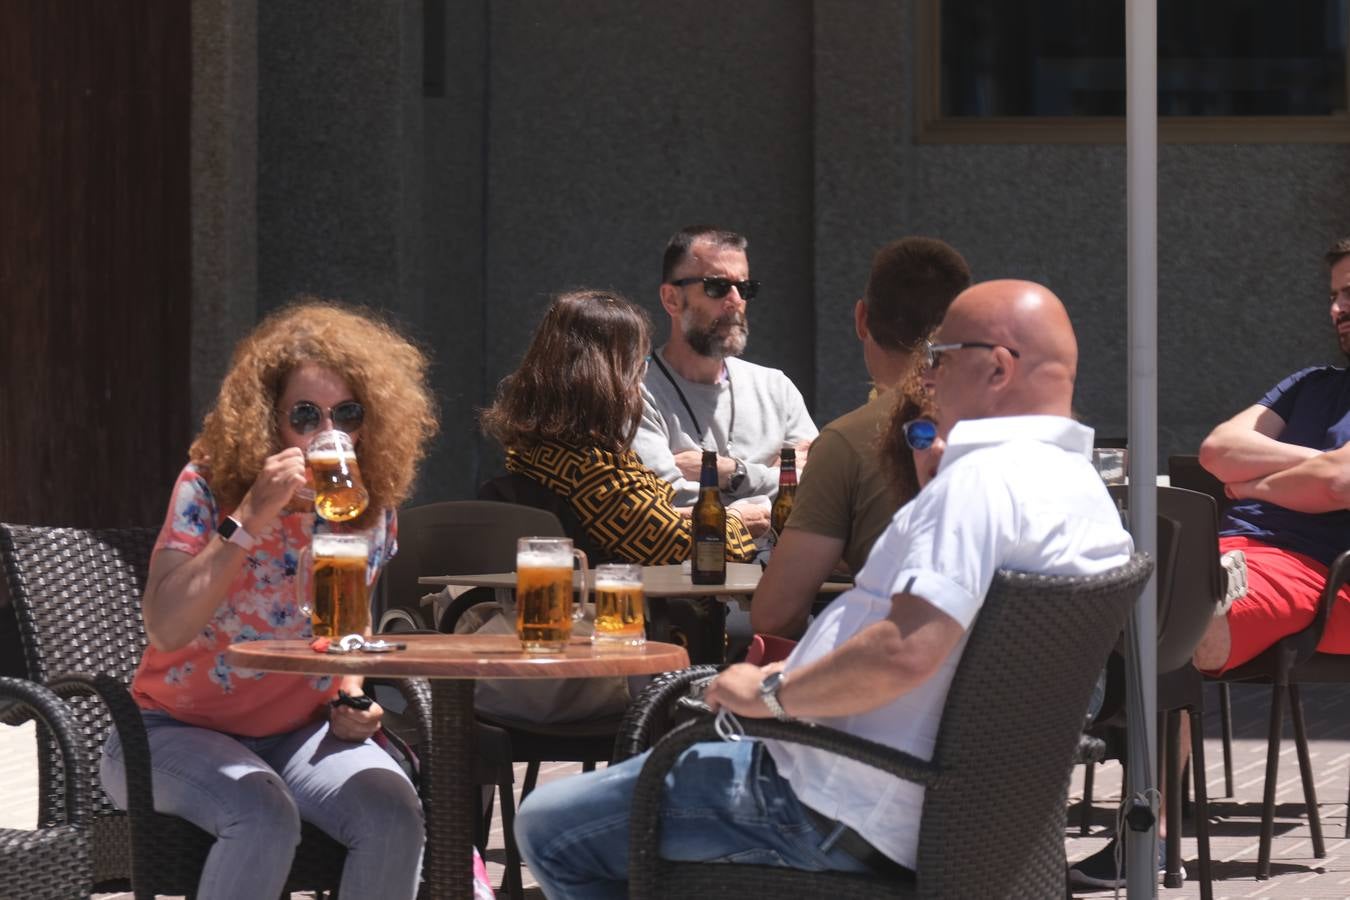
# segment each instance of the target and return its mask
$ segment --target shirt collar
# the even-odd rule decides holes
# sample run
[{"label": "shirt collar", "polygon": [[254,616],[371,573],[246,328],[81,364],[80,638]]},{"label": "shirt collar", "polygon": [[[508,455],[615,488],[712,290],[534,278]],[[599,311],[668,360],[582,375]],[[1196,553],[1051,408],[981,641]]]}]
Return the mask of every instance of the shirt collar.
[{"label": "shirt collar", "polygon": [[1068,452],[1090,459],[1094,435],[1093,430],[1066,417],[1047,415],[1023,415],[962,420],[953,427],[947,439],[947,445],[939,466],[939,472],[943,471],[961,457],[980,448],[1002,444],[1014,439],[1031,439],[1054,445]]}]

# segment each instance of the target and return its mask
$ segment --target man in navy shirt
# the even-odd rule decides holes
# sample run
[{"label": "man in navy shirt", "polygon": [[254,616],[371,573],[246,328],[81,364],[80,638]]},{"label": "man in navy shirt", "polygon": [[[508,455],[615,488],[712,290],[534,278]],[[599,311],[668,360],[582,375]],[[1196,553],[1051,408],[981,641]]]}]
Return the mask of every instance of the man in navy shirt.
[{"label": "man in navy shirt", "polygon": [[[1255,405],[1216,427],[1200,446],[1200,464],[1225,483],[1226,493],[1236,501],[1221,528],[1220,550],[1242,550],[1247,557],[1248,595],[1234,601],[1226,616],[1217,616],[1196,651],[1194,661],[1201,670],[1219,672],[1244,664],[1280,639],[1305,628],[1312,620],[1331,560],[1350,544],[1350,369],[1323,366],[1304,369],[1283,380]],[[1337,242],[1325,256],[1330,269],[1330,316],[1342,351],[1350,359],[1350,237]],[[1332,608],[1319,651],[1350,654],[1350,588],[1344,588]]]}]

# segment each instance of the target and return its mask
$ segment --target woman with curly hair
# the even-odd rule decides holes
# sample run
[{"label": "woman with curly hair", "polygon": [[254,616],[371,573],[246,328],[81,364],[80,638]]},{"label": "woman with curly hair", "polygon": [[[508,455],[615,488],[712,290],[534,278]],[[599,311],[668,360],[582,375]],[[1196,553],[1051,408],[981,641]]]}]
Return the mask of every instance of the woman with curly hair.
[{"label": "woman with curly hair", "polygon": [[[310,637],[310,621],[300,608],[295,584],[300,555],[318,529],[360,530],[369,537],[368,580],[395,551],[395,509],[409,495],[416,469],[437,426],[422,352],[371,314],[311,299],[269,315],[240,345],[176,484],[151,561],[142,605],[148,643],[133,682],[132,693],[141,709],[149,738],[156,809],[188,819],[216,838],[198,885],[200,899],[278,897],[299,841],[301,820],[310,821],[349,848],[341,880],[344,896],[413,898],[419,877],[423,822],[417,793],[392,758],[371,740],[383,715],[378,703],[365,710],[331,703],[340,688],[350,696],[362,695],[361,679],[255,672],[226,664],[224,652],[232,641]],[[369,507],[349,528],[325,524],[295,494],[306,483],[303,447],[323,427],[349,432],[370,497]],[[101,770],[104,787],[119,806],[126,803],[124,756],[115,730],[105,745]]]},{"label": "woman with curly hair", "polygon": [[[518,369],[500,382],[495,403],[481,414],[482,429],[500,442],[507,452],[508,487],[492,482],[480,496],[556,508],[574,541],[587,551],[592,563],[611,560],[650,565],[676,563],[688,558],[692,541],[690,519],[673,505],[673,488],[644,466],[631,448],[643,410],[641,387],[650,348],[650,322],[642,310],[617,294],[594,290],[579,290],[557,296],[544,316]],[[737,504],[732,503],[726,518],[726,558],[746,562],[754,556],[754,544]]]}]

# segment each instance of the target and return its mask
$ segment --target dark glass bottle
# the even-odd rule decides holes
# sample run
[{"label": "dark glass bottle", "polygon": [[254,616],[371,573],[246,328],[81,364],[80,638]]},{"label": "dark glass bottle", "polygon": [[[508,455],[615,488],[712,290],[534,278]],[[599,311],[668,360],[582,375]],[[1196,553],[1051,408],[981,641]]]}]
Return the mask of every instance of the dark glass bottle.
[{"label": "dark glass bottle", "polygon": [[717,451],[705,450],[703,454],[699,496],[692,510],[691,581],[696,584],[724,584],[726,579],[725,542],[726,512],[718,486]]},{"label": "dark glass bottle", "polygon": [[786,448],[781,451],[780,473],[778,491],[771,509],[771,526],[775,539],[781,535],[792,511],[797,487],[797,476],[795,466],[795,449]]}]

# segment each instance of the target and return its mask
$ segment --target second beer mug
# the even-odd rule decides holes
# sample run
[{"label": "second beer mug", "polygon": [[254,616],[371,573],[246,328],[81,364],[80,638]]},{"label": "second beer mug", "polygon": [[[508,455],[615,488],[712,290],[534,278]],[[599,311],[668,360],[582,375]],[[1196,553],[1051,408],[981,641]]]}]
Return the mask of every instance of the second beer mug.
[{"label": "second beer mug", "polygon": [[339,430],[328,430],[316,434],[310,443],[306,453],[307,473],[313,490],[315,511],[323,519],[335,522],[349,521],[361,515],[368,505],[369,496],[361,480],[353,443],[349,434]]},{"label": "second beer mug", "polygon": [[315,533],[311,547],[302,552],[297,580],[301,609],[310,615],[313,633],[317,637],[340,638],[349,634],[367,634],[371,624],[369,586],[367,581],[368,539],[365,534],[331,534]]},{"label": "second beer mug", "polygon": [[595,618],[592,643],[600,646],[613,645],[639,646],[645,642],[644,598],[641,567],[633,564],[603,564],[596,567],[594,587],[595,597]]},{"label": "second beer mug", "polygon": [[573,584],[573,558],[580,559],[583,574],[587,565],[585,553],[573,548],[571,539],[552,537],[522,537],[517,541],[517,571],[516,606],[517,632],[525,650],[529,652],[555,652],[563,650],[571,637],[573,621],[578,618],[587,598],[585,579],[581,579],[581,606],[575,609],[572,602]]}]

